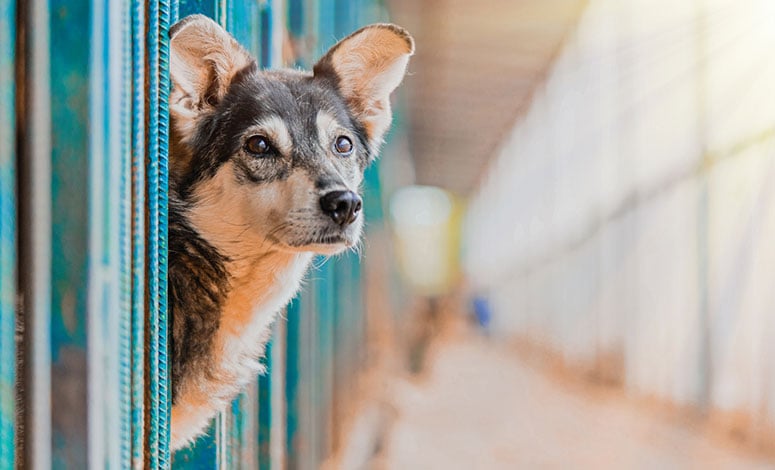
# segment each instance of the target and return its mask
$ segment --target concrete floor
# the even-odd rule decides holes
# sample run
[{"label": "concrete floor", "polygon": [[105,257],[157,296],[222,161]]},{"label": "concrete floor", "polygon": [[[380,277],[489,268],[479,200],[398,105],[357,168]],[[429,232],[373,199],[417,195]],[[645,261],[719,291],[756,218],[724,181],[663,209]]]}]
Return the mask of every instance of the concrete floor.
[{"label": "concrete floor", "polygon": [[418,380],[397,380],[388,391],[397,412],[397,417],[374,467],[392,469],[488,469],[775,469],[775,462],[694,427],[685,419],[673,418],[663,411],[654,411],[617,391],[584,390],[592,387],[572,386],[520,361],[517,355],[472,333],[455,333],[440,341],[431,352],[427,375]]}]

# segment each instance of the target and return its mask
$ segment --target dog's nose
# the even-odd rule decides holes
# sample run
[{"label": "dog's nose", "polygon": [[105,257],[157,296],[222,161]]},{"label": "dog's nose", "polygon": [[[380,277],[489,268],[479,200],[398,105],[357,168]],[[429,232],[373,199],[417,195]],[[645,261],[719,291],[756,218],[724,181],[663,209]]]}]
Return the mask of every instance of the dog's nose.
[{"label": "dog's nose", "polygon": [[362,207],[362,200],[357,194],[348,190],[343,191],[333,191],[323,195],[320,199],[320,205],[323,212],[332,218],[335,223],[343,227],[348,225],[355,221]]}]

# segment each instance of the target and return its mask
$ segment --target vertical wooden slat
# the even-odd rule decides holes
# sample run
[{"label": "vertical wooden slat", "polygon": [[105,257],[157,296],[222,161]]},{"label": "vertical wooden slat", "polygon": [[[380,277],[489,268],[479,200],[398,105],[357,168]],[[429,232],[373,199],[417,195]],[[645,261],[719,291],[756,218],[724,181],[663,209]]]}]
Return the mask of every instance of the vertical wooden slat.
[{"label": "vertical wooden slat", "polygon": [[301,395],[299,379],[300,349],[300,339],[301,307],[299,299],[295,299],[286,309],[287,322],[285,326],[284,345],[285,354],[284,361],[284,394],[285,412],[283,417],[285,432],[284,440],[285,462],[288,468],[299,468],[299,454],[298,450],[303,444],[300,440],[304,438],[299,435],[299,418],[298,409]]},{"label": "vertical wooden slat", "polygon": [[266,432],[270,435],[268,456],[262,455],[262,468],[273,468],[278,469],[287,468],[286,427],[286,410],[287,406],[285,398],[286,358],[287,323],[279,322],[275,325],[270,360],[270,376],[269,381],[270,397],[269,404],[271,411],[266,421],[270,423],[270,429]]},{"label": "vertical wooden slat", "polygon": [[24,103],[17,108],[18,135],[18,217],[18,283],[23,305],[23,337],[24,375],[19,395],[24,402],[24,441],[17,459],[24,468],[39,469],[52,469],[51,362],[52,358],[52,120],[50,45],[51,29],[50,6],[48,0],[32,0],[17,4],[17,26],[23,29],[17,34],[19,54],[17,58],[17,103]]},{"label": "vertical wooden slat", "polygon": [[51,54],[51,122],[56,124],[51,127],[52,238],[51,279],[51,389],[58,392],[52,395],[51,413],[53,448],[52,463],[55,468],[86,468],[88,442],[87,405],[88,362],[87,349],[87,305],[89,253],[89,174],[90,116],[89,101],[90,85],[89,68],[90,54],[95,41],[91,28],[91,5],[87,2],[76,3],[65,0],[51,0],[51,7],[49,51],[56,47],[57,54]]},{"label": "vertical wooden slat", "polygon": [[258,32],[259,30],[259,41],[257,53],[257,57],[259,61],[259,65],[263,68],[268,68],[272,66],[273,36],[273,4],[275,3],[270,0],[263,0],[260,4]]},{"label": "vertical wooden slat", "polygon": [[15,119],[14,99],[15,93],[14,77],[15,71],[15,3],[11,0],[0,0],[0,469],[13,469],[15,454],[15,382],[16,378],[15,361],[16,244],[16,218]]},{"label": "vertical wooden slat", "polygon": [[274,339],[267,345],[265,360],[268,367],[267,373],[259,377],[257,386],[258,414],[257,418],[258,424],[257,436],[258,450],[258,469],[265,470],[271,468],[272,425],[275,418],[273,412],[272,401],[273,403],[272,383],[272,379],[277,373],[277,361],[274,351],[279,329],[275,326],[273,335]]},{"label": "vertical wooden slat", "polygon": [[316,320],[315,329],[316,333],[315,354],[313,365],[315,369],[313,377],[315,384],[315,425],[317,437],[316,447],[318,456],[317,463],[321,464],[332,451],[334,442],[332,417],[334,396],[333,392],[334,380],[333,376],[334,360],[334,330],[335,318],[341,300],[335,294],[335,285],[339,280],[336,274],[336,266],[340,260],[328,260],[315,275],[320,279],[315,291],[317,310],[311,314]]}]

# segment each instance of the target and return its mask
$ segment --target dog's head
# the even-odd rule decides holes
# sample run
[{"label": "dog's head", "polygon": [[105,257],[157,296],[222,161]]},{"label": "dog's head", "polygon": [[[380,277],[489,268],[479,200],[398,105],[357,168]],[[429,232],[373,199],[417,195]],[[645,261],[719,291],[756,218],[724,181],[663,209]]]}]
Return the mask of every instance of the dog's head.
[{"label": "dog's head", "polygon": [[409,33],[394,25],[378,24],[365,27],[339,42],[314,66],[312,73],[292,70],[261,71],[252,57],[223,29],[207,17],[196,15],[183,19],[171,29],[170,73],[173,86],[170,97],[172,128],[171,176],[174,188],[188,204],[189,215],[196,227],[217,244],[257,243],[288,251],[310,251],[327,254],[336,253],[357,243],[364,223],[359,190],[365,168],[374,158],[391,120],[389,96],[401,81],[414,46]]}]

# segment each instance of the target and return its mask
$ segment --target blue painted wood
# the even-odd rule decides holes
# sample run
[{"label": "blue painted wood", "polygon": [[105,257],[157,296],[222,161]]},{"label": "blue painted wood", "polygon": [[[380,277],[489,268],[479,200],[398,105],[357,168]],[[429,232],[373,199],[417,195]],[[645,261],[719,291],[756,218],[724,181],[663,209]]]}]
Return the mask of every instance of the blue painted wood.
[{"label": "blue painted wood", "polygon": [[333,322],[336,303],[333,295],[334,261],[319,257],[315,261],[306,286],[299,298],[295,299],[288,311],[286,346],[286,445],[288,466],[292,468],[318,468],[332,450],[331,432],[332,428],[331,416],[333,401]]},{"label": "blue painted wood", "polygon": [[175,452],[172,467],[176,469],[204,469],[217,468],[218,454],[218,448],[216,436],[218,430],[214,422],[204,435],[198,438],[193,445]]},{"label": "blue painted wood", "polygon": [[0,470],[13,469],[15,456],[14,434],[15,416],[15,308],[16,286],[16,214],[15,123],[14,99],[15,95],[14,70],[15,60],[15,3],[11,0],[0,0]]},{"label": "blue painted wood", "polygon": [[304,0],[287,0],[287,28],[290,35],[295,38],[300,38],[305,35],[306,27],[306,17],[305,13],[306,5]]},{"label": "blue painted wood", "polygon": [[225,12],[225,17],[223,22],[225,29],[231,33],[243,47],[255,57],[259,57],[260,51],[260,31],[259,31],[261,19],[259,2],[255,1],[244,2],[240,1],[226,1],[223,9]]},{"label": "blue painted wood", "polygon": [[312,404],[315,410],[314,417],[314,423],[316,439],[316,462],[318,466],[333,451],[334,441],[333,413],[334,409],[334,328],[339,299],[336,297],[335,286],[339,280],[336,274],[336,267],[339,261],[329,259],[314,273],[314,277],[318,279],[314,294],[316,298],[316,310],[310,314],[315,321],[314,329],[315,333],[315,349],[313,355],[313,373],[311,378],[314,382],[314,400]]},{"label": "blue painted wood", "polygon": [[[357,322],[361,312],[357,300],[352,297],[354,289],[351,269],[353,261],[350,254],[340,260],[336,267],[337,282],[335,286],[335,295],[337,299],[337,316],[335,324],[334,341],[336,345],[335,358],[335,379],[339,399],[341,400],[341,393],[352,389],[355,373],[359,359],[356,355],[356,345],[358,338]],[[340,404],[347,405],[340,400]]]},{"label": "blue painted wood", "polygon": [[169,41],[168,34],[172,12],[170,0],[154,0],[147,3],[147,39],[146,72],[148,117],[146,135],[147,201],[148,205],[147,220],[147,299],[146,324],[147,342],[147,371],[148,393],[146,397],[146,454],[150,468],[167,468],[170,464],[169,439],[170,408],[168,346],[167,287],[167,258],[168,158],[169,116],[167,99],[169,91]]},{"label": "blue painted wood", "polygon": [[221,25],[221,21],[225,7],[226,0],[179,0],[178,5],[178,12],[180,19],[192,14],[201,14],[212,18]]},{"label": "blue painted wood", "polygon": [[[274,341],[270,341],[266,349],[265,362],[269,369],[266,374],[259,377],[257,386],[258,414],[258,429],[257,433],[258,445],[258,468],[261,470],[267,470],[271,468],[271,440],[272,436],[271,429],[273,420],[278,418],[273,416],[272,401],[272,389],[271,376],[272,368],[277,366],[274,361],[278,360],[274,352]],[[273,336],[276,336],[278,328],[275,327]]]},{"label": "blue painted wood", "polygon": [[301,401],[300,376],[299,370],[300,364],[301,303],[299,299],[294,299],[286,310],[287,320],[285,343],[285,417],[285,446],[286,454],[285,458],[288,468],[299,468],[299,449],[304,447],[303,438],[299,431],[299,416],[298,409]]},{"label": "blue painted wood", "polygon": [[89,194],[89,68],[91,42],[83,40],[90,37],[91,5],[87,2],[76,3],[65,0],[51,0],[50,36],[51,44],[56,44],[59,53],[51,55],[50,75],[51,99],[52,142],[51,201],[52,206],[51,315],[51,388],[59,392],[52,396],[52,464],[54,468],[85,468],[87,460],[87,325]]},{"label": "blue painted wood", "polygon": [[262,68],[267,68],[272,66],[272,52],[274,48],[273,39],[273,25],[274,9],[272,0],[261,2],[259,15],[260,19],[259,28],[260,41],[257,56],[259,63]]}]

